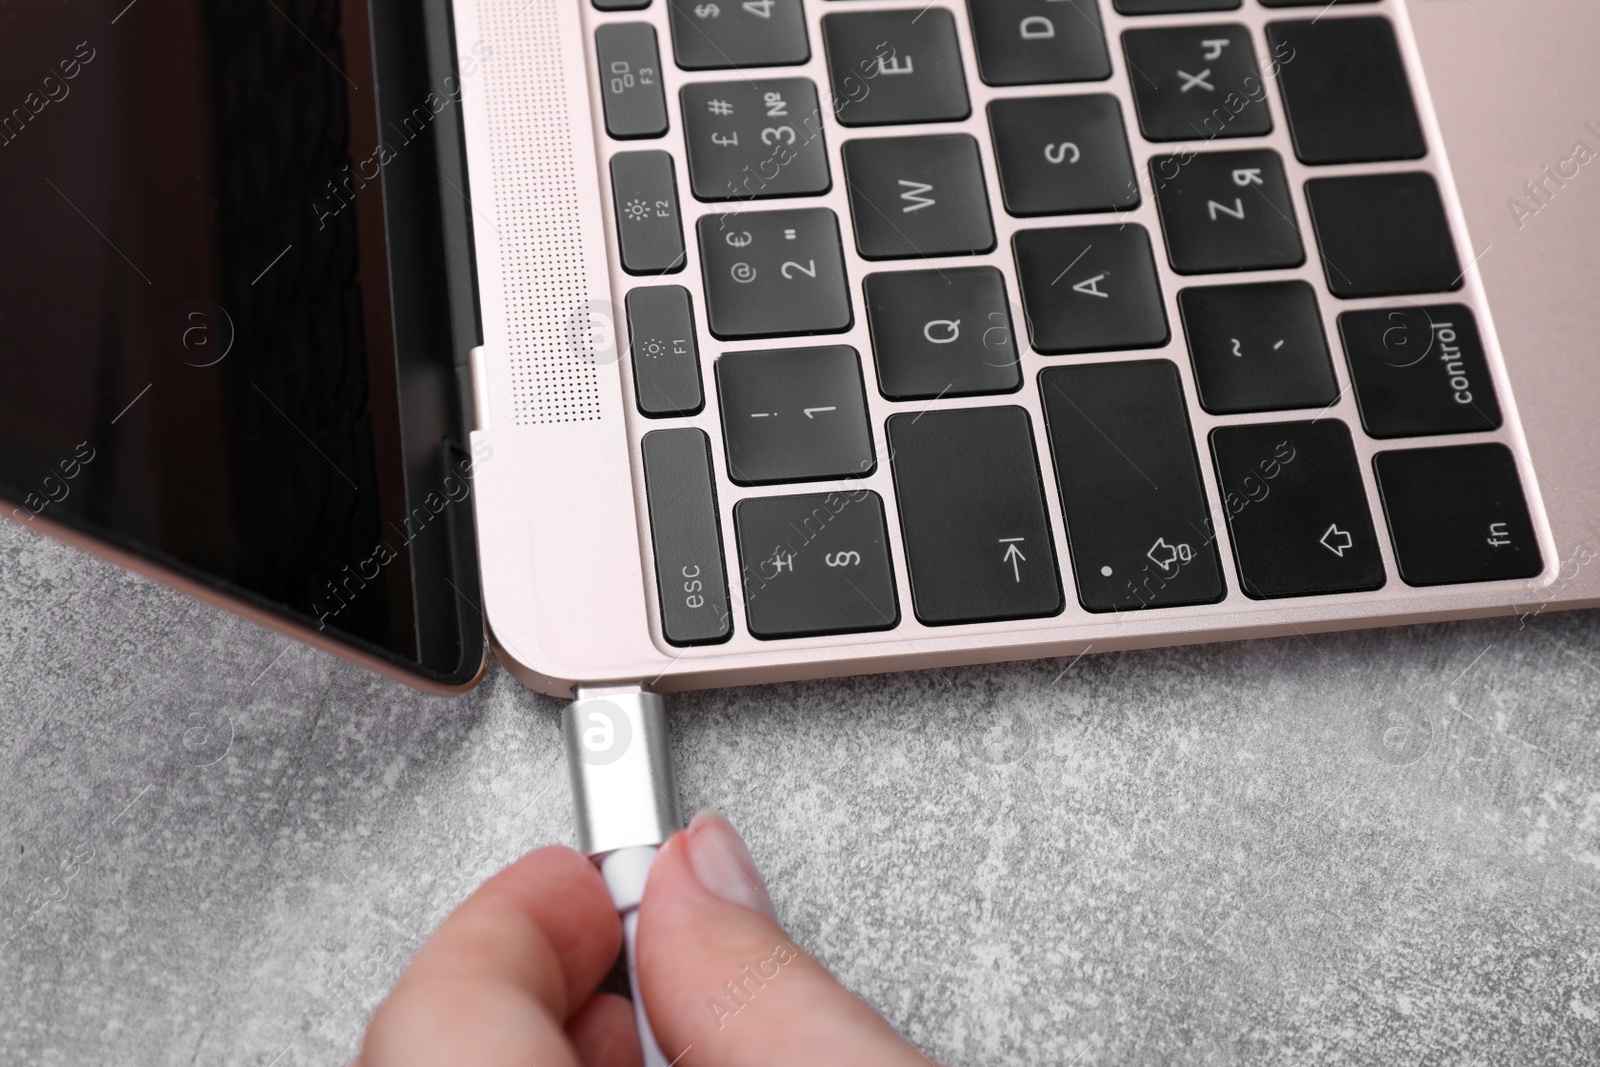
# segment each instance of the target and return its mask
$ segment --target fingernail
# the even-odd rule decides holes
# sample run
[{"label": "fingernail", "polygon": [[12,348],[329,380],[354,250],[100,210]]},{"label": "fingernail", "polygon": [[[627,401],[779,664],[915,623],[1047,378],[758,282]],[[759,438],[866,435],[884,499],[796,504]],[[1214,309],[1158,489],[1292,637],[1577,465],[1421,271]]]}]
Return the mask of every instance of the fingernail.
[{"label": "fingernail", "polygon": [[776,914],[765,884],[742,838],[727,820],[714,812],[703,812],[695,817],[686,833],[690,864],[698,880],[707,891],[724,901],[754,910],[776,920]]}]

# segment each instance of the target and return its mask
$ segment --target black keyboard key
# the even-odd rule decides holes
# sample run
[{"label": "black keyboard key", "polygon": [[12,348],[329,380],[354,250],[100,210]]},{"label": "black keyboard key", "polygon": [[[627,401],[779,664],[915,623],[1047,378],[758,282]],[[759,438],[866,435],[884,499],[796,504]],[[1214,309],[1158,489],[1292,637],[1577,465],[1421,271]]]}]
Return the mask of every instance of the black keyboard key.
[{"label": "black keyboard key", "polygon": [[1238,9],[1241,5],[1241,0],[1113,0],[1113,6],[1118,13],[1126,15],[1143,15]]},{"label": "black keyboard key", "polygon": [[1179,291],[1179,305],[1192,359],[1200,402],[1206,411],[1217,414],[1327,407],[1335,402],[1339,394],[1314,289],[1304,281],[1281,281],[1246,285],[1190,288]]},{"label": "black keyboard key", "polygon": [[698,232],[711,332],[719,338],[773,337],[844,331],[851,325],[852,319],[837,218],[829,209],[814,208],[774,211],[738,212],[700,218]]},{"label": "black keyboard key", "polygon": [[1079,598],[1086,611],[1105,612],[1216,602],[1224,596],[1223,578],[1177,367],[1165,360],[1046,368],[1039,381]]},{"label": "black keyboard key", "polygon": [[1056,615],[1064,608],[1029,418],[1024,408],[1005,406],[894,414],[886,423],[915,616],[929,626]]},{"label": "black keyboard key", "polygon": [[992,266],[869,274],[864,282],[865,301],[881,393],[892,400],[928,399],[1011,392],[1021,387],[1021,375],[1003,276]]},{"label": "black keyboard key", "polygon": [[1110,94],[1083,95],[996,100],[987,106],[1003,200],[1010,215],[1025,216],[1133,209],[1141,202],[1119,102]]},{"label": "black keyboard key", "polygon": [[1348,298],[1450,291],[1461,287],[1462,273],[1437,185],[1428,173],[1409,172],[1310,180],[1305,187],[1308,208],[1320,248],[1329,288],[1336,296]]},{"label": "black keyboard key", "polygon": [[936,6],[894,11],[834,13],[824,16],[822,26],[838,121],[845,127],[961,120],[971,113],[952,13]]},{"label": "black keyboard key", "polygon": [[1293,61],[1281,64],[1279,82],[1296,156],[1308,165],[1412,159],[1425,155],[1426,146],[1392,26],[1385,18],[1331,18],[1268,24],[1267,36],[1275,54],[1293,54]]},{"label": "black keyboard key", "polygon": [[845,179],[849,189],[859,253],[867,259],[901,258],[980,253],[993,249],[995,240],[976,139],[964,134],[942,135],[847,141],[843,147]]},{"label": "black keyboard key", "polygon": [[599,11],[636,10],[647,8],[652,0],[592,0],[593,6]]},{"label": "black keyboard key", "polygon": [[1262,149],[1152,158],[1150,165],[1158,207],[1173,269],[1182,274],[1214,273],[1292,267],[1304,263],[1304,252],[1281,159],[1274,151]]},{"label": "black keyboard key", "polygon": [[607,131],[613,138],[626,139],[662,136],[668,129],[666,101],[660,74],[660,63],[655,30],[647,22],[605,24],[596,30],[596,46],[601,75],[603,107]]},{"label": "black keyboard key", "polygon": [[1336,5],[1366,3],[1376,3],[1378,0],[1259,0],[1262,6],[1270,8],[1313,7],[1327,8]]},{"label": "black keyboard key", "polygon": [[662,429],[647,433],[641,443],[663,629],[667,642],[677,646],[708,644],[726,640],[732,632],[727,583],[707,435],[696,428]]},{"label": "black keyboard key", "polygon": [[1271,131],[1271,118],[1264,101],[1266,93],[1256,62],[1249,32],[1243,25],[1207,25],[1125,31],[1122,40],[1141,130],[1151,141],[1182,141],[1260,135]]},{"label": "black keyboard key", "polygon": [[1158,347],[1168,342],[1169,330],[1148,234],[1141,225],[1125,224],[1018,231],[1012,239],[1027,324],[1034,349],[1043,354],[1067,354]]},{"label": "black keyboard key", "polygon": [[1395,307],[1343,313],[1339,325],[1364,428],[1371,437],[1380,438],[1489,431],[1500,427],[1501,415],[1473,311],[1463,305],[1440,305],[1425,307]]},{"label": "black keyboard key", "polygon": [[709,201],[826,193],[830,185],[820,110],[814,84],[807,78],[765,79],[688,84],[680,92],[691,184],[695,197]]},{"label": "black keyboard key", "polygon": [[1531,578],[1543,572],[1543,562],[1512,453],[1502,444],[1489,443],[1378,453],[1373,464],[1402,580],[1412,587]]},{"label": "black keyboard key", "polygon": [[1111,67],[1096,0],[967,0],[981,78],[987,84],[999,86],[1101,80],[1110,77]]},{"label": "black keyboard key", "polygon": [[723,354],[715,364],[730,479],[741,486],[834,478],[867,477],[876,466],[858,353],[849,346],[738,352]]},{"label": "black keyboard key", "polygon": [[623,267],[631,274],[662,274],[681,270],[685,262],[685,251],[679,212],[673,161],[666,151],[651,150],[619,153],[611,158],[612,187]]},{"label": "black keyboard key", "polygon": [[811,58],[801,0],[668,0],[674,51],[678,66],[686,70],[714,70],[801,64]]},{"label": "black keyboard key", "polygon": [[900,621],[882,501],[874,492],[860,491],[745,499],[735,507],[747,620],[750,634],[765,639],[852,633],[891,629]]},{"label": "black keyboard key", "polygon": [[653,417],[693,415],[698,412],[704,404],[695,331],[689,293],[682,286],[649,286],[632,289],[625,298],[637,404],[641,413]]},{"label": "black keyboard key", "polygon": [[1211,431],[1211,446],[1243,592],[1255,599],[1354,592],[1379,588],[1386,582],[1381,553],[1368,508],[1359,465],[1347,427],[1336,419],[1319,421],[1223,427]]}]

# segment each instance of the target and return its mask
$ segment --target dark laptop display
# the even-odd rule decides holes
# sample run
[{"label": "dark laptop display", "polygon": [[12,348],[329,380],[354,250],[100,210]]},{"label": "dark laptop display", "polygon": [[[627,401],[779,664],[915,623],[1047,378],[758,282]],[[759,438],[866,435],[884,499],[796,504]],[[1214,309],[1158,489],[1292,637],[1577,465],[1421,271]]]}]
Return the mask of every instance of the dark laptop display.
[{"label": "dark laptop display", "polygon": [[[447,19],[422,5],[386,5],[372,17],[361,3],[149,0],[134,19],[125,0],[48,3],[0,4],[0,489],[13,521],[63,523],[446,683],[472,677],[483,658],[470,521],[471,461],[465,450],[456,362],[476,342],[466,225],[438,195],[444,181],[461,180],[458,104]],[[430,52],[430,20],[442,39]]]}]

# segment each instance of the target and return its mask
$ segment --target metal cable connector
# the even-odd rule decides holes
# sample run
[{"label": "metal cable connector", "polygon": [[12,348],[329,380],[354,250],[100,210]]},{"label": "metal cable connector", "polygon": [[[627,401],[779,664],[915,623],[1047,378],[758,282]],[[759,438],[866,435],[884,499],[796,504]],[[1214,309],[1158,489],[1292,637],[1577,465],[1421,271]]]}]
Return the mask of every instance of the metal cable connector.
[{"label": "metal cable connector", "polygon": [[677,794],[662,697],[637,686],[581,689],[563,712],[563,731],[574,800],[574,813],[579,849],[600,865],[601,872],[623,925],[627,965],[644,1067],[667,1067],[646,1014],[638,983],[636,944],[639,906],[656,850],[679,828]]}]

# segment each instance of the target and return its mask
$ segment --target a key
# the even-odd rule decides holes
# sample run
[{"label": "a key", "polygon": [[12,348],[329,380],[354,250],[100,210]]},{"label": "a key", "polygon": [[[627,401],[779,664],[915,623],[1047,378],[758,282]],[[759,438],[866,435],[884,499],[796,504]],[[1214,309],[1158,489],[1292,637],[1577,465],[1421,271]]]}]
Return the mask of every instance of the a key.
[{"label": "a key", "polygon": [[881,393],[892,400],[926,399],[1012,392],[1021,387],[1021,376],[1003,277],[993,266],[870,274],[864,281],[864,295]]},{"label": "a key", "polygon": [[1213,273],[1300,266],[1305,257],[1280,156],[1264,149],[1151,158],[1150,167],[1171,266],[1181,274]]},{"label": "a key", "polygon": [[1169,331],[1148,234],[1141,225],[1126,224],[1018,231],[1013,238],[1013,247],[1032,346],[1042,354],[1066,354],[1157,347],[1167,343]]},{"label": "a key", "polygon": [[1347,298],[1451,291],[1460,288],[1463,275],[1434,177],[1422,172],[1395,173],[1309,180],[1305,186],[1307,203],[1321,252],[1329,289],[1337,296]]},{"label": "a key", "polygon": [[1345,313],[1339,316],[1339,327],[1364,428],[1371,437],[1382,438],[1489,431],[1501,425],[1501,414],[1474,314],[1466,306],[1454,304],[1419,307],[1392,307]]},{"label": "a key", "polygon": [[1296,280],[1233,286],[1188,288],[1179,292],[1179,305],[1193,363],[1200,403],[1208,411],[1217,414],[1327,407],[1337,399],[1338,391],[1315,293],[1309,284]]},{"label": "a key", "polygon": [[730,479],[741,486],[836,478],[867,477],[876,466],[858,353],[847,345],[826,347],[725,353],[715,362]]},{"label": "a key", "polygon": [[711,333],[722,339],[787,336],[843,331],[851,325],[852,317],[837,219],[829,209],[815,208],[776,211],[740,212],[701,217],[697,226],[707,297],[707,312]]},{"label": "a key", "polygon": [[637,405],[641,413],[653,417],[693,415],[698,412],[704,404],[695,331],[689,292],[681,286],[649,286],[632,289],[627,295],[626,305]]},{"label": "a key", "polygon": [[1223,577],[1177,368],[1166,359],[1047,368],[1039,381],[1080,603],[1089,611],[1104,612],[1216,602],[1224,595]]},{"label": "a key", "polygon": [[804,78],[765,79],[689,84],[681,90],[680,97],[692,190],[697,198],[710,201],[814,194],[828,191],[830,180],[815,84]]},{"label": "a key", "polygon": [[988,112],[1002,194],[1007,211],[1016,217],[1130,209],[1139,205],[1140,198],[1120,105],[1115,97],[1106,93],[1067,96],[1005,99],[989,103]]},{"label": "a key", "polygon": [[690,427],[650,431],[641,442],[663,631],[668,642],[679,647],[724,641],[733,633],[708,438],[702,431]]},{"label": "a key", "polygon": [[623,266],[631,274],[658,274],[676,272],[684,266],[685,256],[672,159],[666,151],[651,150],[617,153],[611,160],[612,187]]},{"label": "a key", "polygon": [[949,10],[936,7],[890,11],[834,13],[824,16],[822,24],[836,117],[844,127],[964,120],[970,112],[954,20]]},{"label": "a key", "polygon": [[660,75],[660,63],[655,30],[647,22],[607,23],[596,30],[595,39],[601,78],[603,107],[607,131],[613,138],[624,139],[662,136],[668,129],[666,101]]},{"label": "a key", "polygon": [[1530,519],[1514,457],[1503,444],[1489,443],[1378,453],[1374,467],[1401,577],[1408,585],[1421,586],[1534,578],[1543,571],[1543,560]]},{"label": "a key", "polygon": [[1113,0],[1113,6],[1118,13],[1126,15],[1143,15],[1238,9],[1241,5],[1241,0]]},{"label": "a key", "polygon": [[896,414],[886,421],[915,616],[929,626],[1056,615],[1064,608],[1028,414],[1021,407],[1003,406]]},{"label": "a key", "polygon": [[1260,599],[1364,591],[1381,587],[1387,580],[1349,430],[1337,419],[1317,421],[1220,427],[1211,432],[1211,447],[1243,592],[1251,598]]},{"label": "a key", "polygon": [[876,493],[863,489],[819,494],[745,499],[735,506],[734,515],[740,549],[742,585],[750,634],[765,639],[852,633],[890,629],[899,623],[899,615],[882,501]]},{"label": "a key", "polygon": [[1111,76],[1110,62],[1096,0],[967,0],[981,77],[985,83],[999,86],[1101,80]]},{"label": "a key", "polygon": [[863,258],[878,259],[981,253],[993,249],[995,240],[976,139],[964,134],[851,140],[843,145],[845,179],[849,188],[858,249]]},{"label": "a key", "polygon": [[668,0],[674,52],[678,66],[686,70],[714,70],[802,64],[810,58],[801,0]]},{"label": "a key", "polygon": [[1256,63],[1248,29],[1242,25],[1208,25],[1126,31],[1122,40],[1141,130],[1151,141],[1197,141],[1264,134],[1271,131],[1271,118],[1265,103],[1266,91]]},{"label": "a key", "polygon": [[1314,20],[1270,23],[1266,34],[1275,54],[1294,55],[1279,68],[1279,82],[1297,158],[1309,165],[1420,158],[1426,146],[1392,26],[1385,18],[1321,18]]},{"label": "a key", "polygon": [[597,10],[606,11],[635,10],[647,8],[652,0],[592,0],[593,5]]}]

